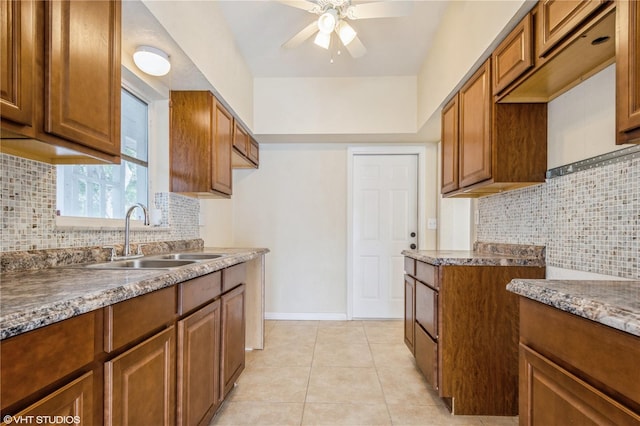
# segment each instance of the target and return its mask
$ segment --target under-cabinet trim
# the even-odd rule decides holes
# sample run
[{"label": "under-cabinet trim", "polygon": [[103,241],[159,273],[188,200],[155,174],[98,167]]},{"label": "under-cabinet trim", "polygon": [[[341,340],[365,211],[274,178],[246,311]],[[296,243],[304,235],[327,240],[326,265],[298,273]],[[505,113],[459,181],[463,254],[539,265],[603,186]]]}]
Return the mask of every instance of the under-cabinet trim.
[{"label": "under-cabinet trim", "polygon": [[546,173],[546,179],[552,179],[558,177],[563,176],[582,171],[601,167],[618,163],[623,161],[627,161],[633,159],[640,158],[640,146],[632,146],[575,162],[548,170]]}]

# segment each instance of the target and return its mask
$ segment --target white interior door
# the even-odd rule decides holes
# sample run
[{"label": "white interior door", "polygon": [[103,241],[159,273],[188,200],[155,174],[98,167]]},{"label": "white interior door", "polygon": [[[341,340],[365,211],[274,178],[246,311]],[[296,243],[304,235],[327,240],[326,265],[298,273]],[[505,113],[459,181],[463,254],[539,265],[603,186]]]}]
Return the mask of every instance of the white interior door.
[{"label": "white interior door", "polygon": [[417,243],[418,221],[418,206],[417,202],[418,182],[417,170],[418,166],[418,155],[354,155],[353,160],[353,266],[353,318],[402,318],[404,311],[403,257],[400,252]]}]

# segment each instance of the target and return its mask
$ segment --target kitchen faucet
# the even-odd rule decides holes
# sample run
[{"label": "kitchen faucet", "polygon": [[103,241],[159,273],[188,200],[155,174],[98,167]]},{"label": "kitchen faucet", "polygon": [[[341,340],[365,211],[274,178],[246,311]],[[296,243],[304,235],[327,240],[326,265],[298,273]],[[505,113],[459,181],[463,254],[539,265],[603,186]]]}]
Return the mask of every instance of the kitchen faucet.
[{"label": "kitchen faucet", "polygon": [[148,209],[144,205],[140,203],[136,203],[129,208],[126,213],[125,220],[125,237],[124,243],[123,254],[122,258],[126,258],[139,257],[143,256],[139,247],[137,255],[131,255],[129,239],[130,227],[130,218],[132,213],[136,207],[140,207],[143,211],[144,215],[144,225],[149,225],[149,216]]}]

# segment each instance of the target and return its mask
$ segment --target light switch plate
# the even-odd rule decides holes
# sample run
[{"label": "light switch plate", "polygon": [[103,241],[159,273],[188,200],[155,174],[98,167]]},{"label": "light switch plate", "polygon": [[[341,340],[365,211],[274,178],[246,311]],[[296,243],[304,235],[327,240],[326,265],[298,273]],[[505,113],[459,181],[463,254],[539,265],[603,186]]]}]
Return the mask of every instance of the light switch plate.
[{"label": "light switch plate", "polygon": [[437,229],[437,219],[435,218],[428,218],[427,228],[431,230],[433,230]]}]

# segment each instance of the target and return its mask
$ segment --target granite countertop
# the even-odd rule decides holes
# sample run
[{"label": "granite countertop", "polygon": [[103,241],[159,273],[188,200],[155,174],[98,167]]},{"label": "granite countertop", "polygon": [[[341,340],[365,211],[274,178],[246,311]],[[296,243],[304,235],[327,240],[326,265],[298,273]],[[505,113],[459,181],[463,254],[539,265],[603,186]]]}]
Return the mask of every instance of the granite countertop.
[{"label": "granite countertop", "polygon": [[514,279],[506,286],[509,291],[528,298],[619,330],[640,337],[640,281],[606,281],[584,280],[553,280],[531,279]]},{"label": "granite countertop", "polygon": [[466,266],[520,266],[545,267],[545,248],[541,246],[502,244],[475,242],[473,250],[468,251],[458,250],[453,251],[439,250],[406,250],[402,251],[402,255],[436,266],[443,265]]},{"label": "granite countertop", "polygon": [[197,251],[212,253],[225,253],[224,257],[198,262],[171,270],[111,270],[82,268],[71,266],[34,270],[7,272],[0,274],[0,340],[63,320],[166,287],[240,263],[253,259],[270,251],[262,248],[231,249],[223,248],[205,248]]}]

